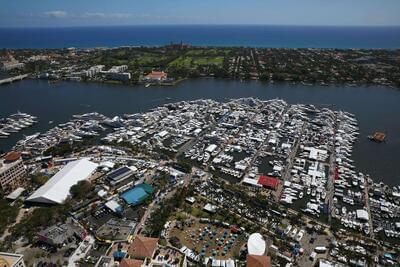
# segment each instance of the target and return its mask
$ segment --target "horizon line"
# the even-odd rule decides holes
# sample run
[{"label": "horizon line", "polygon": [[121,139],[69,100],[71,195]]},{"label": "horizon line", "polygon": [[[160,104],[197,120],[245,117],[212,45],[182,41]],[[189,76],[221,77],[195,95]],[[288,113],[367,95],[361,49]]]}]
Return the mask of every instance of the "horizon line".
[{"label": "horizon line", "polygon": [[208,24],[204,23],[188,24],[174,24],[132,24],[100,25],[102,24],[94,25],[77,25],[55,26],[0,26],[0,29],[43,29],[50,28],[48,29],[65,28],[81,28],[104,27],[152,27],[156,26],[159,27],[182,26],[275,26],[280,27],[278,26],[297,27],[346,27],[371,28],[376,27],[374,28],[393,27],[400,27],[400,25],[334,25],[329,24],[315,25],[303,24],[299,25],[291,24],[247,24],[248,23],[242,24]]}]

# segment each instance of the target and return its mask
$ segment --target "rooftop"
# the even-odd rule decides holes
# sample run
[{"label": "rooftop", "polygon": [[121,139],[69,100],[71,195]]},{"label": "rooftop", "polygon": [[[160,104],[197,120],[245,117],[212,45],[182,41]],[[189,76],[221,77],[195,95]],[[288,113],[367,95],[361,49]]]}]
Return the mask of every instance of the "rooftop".
[{"label": "rooftop", "polygon": [[153,238],[137,235],[133,242],[129,248],[128,253],[131,257],[139,259],[150,258],[151,258],[154,252],[157,247],[158,242],[158,238]]},{"label": "rooftop", "polygon": [[12,152],[7,153],[5,157],[4,158],[4,162],[6,163],[10,163],[15,161],[19,159],[20,159],[21,155],[19,152],[12,151]]},{"label": "rooftop", "polygon": [[0,265],[1,267],[6,266],[8,267],[9,266],[11,267],[23,258],[23,255],[19,254],[9,253],[4,252],[0,252]]},{"label": "rooftop", "polygon": [[247,255],[247,259],[246,257],[247,263],[246,267],[270,267],[271,265],[271,260],[269,256],[251,255]]},{"label": "rooftop", "polygon": [[132,259],[124,258],[126,259],[121,260],[121,261],[119,265],[121,267],[141,267],[143,263],[143,261],[142,260]]},{"label": "rooftop", "polygon": [[50,204],[60,204],[66,199],[69,194],[69,191],[72,186],[78,182],[87,179],[96,169],[98,165],[86,159],[81,159],[69,163],[65,166],[58,172],[47,182],[32,194],[27,200],[33,202],[45,203]]}]

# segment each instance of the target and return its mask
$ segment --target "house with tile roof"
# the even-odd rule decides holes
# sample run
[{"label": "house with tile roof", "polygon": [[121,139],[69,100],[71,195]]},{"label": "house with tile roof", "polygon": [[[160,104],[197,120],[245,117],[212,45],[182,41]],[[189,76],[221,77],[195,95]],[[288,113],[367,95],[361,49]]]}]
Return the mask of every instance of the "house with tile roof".
[{"label": "house with tile roof", "polygon": [[247,262],[246,266],[249,267],[271,267],[271,260],[269,256],[251,255],[247,255],[246,262]]},{"label": "house with tile roof", "polygon": [[141,259],[152,258],[153,254],[157,247],[159,238],[153,238],[137,235],[131,245],[129,246],[128,253],[129,256],[134,259]]},{"label": "house with tile roof", "polygon": [[144,261],[143,260],[133,259],[125,258],[123,259],[122,259],[119,265],[119,267],[139,267],[143,266]]}]

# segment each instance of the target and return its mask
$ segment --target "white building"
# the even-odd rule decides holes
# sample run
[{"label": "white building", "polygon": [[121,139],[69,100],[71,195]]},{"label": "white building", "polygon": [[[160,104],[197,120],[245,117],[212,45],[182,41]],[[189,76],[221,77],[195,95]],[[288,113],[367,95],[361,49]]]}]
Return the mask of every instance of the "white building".
[{"label": "white building", "polygon": [[367,211],[363,209],[359,209],[357,210],[356,211],[356,216],[358,220],[366,222],[369,221],[369,215]]},{"label": "white building", "polygon": [[6,191],[12,190],[17,188],[22,182],[26,175],[26,171],[22,160],[19,153],[15,152],[11,152],[2,159],[0,159],[0,188]]},{"label": "white building", "polygon": [[119,66],[112,66],[112,68],[107,72],[123,72],[127,70],[128,68],[128,66],[126,65],[121,65]]},{"label": "white building", "polygon": [[3,266],[10,267],[25,267],[25,264],[23,259],[23,255],[19,254],[9,253],[4,252],[0,252],[0,266],[3,267]]},{"label": "white building", "polygon": [[41,203],[52,204],[60,204],[68,197],[70,188],[78,182],[84,180],[88,179],[94,172],[97,168],[98,164],[92,162],[86,159],[81,159],[69,163],[65,166],[58,172],[47,182],[32,194],[26,201]]},{"label": "white building", "polygon": [[92,77],[101,72],[105,66],[103,65],[97,65],[90,67],[86,72],[86,76],[88,77]]},{"label": "white building", "polygon": [[211,144],[204,150],[209,153],[215,152],[214,151],[217,147],[218,146],[214,144]]},{"label": "white building", "polygon": [[259,233],[254,233],[249,236],[247,244],[248,248],[248,254],[251,255],[264,255],[266,247],[266,243],[261,234]]},{"label": "white building", "polygon": [[6,71],[8,71],[14,69],[20,69],[24,68],[25,64],[15,60],[12,60],[10,61],[1,62],[0,64],[1,70]]}]

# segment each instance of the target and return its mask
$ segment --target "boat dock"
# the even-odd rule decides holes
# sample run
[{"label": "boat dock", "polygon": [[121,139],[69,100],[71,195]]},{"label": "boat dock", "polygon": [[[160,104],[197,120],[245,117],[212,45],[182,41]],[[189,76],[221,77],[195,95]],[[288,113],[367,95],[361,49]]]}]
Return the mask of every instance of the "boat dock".
[{"label": "boat dock", "polygon": [[25,74],[16,76],[8,78],[7,78],[0,80],[0,85],[11,83],[15,81],[18,81],[24,79],[28,77],[28,74]]}]

